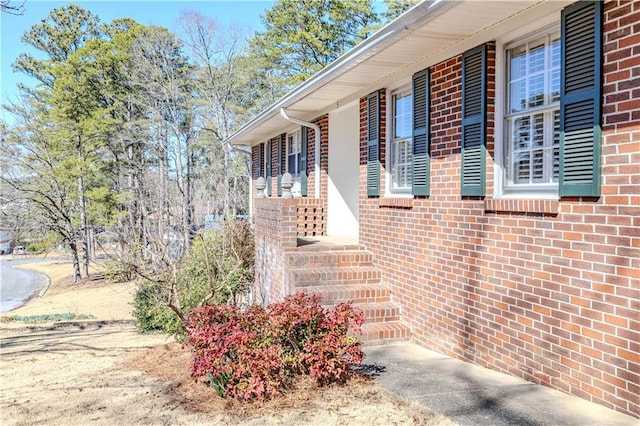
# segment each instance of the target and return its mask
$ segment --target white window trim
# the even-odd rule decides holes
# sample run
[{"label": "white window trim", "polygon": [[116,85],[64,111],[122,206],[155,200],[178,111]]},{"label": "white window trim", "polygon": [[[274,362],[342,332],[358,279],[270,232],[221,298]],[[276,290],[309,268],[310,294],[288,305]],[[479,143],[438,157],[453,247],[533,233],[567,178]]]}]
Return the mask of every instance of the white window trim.
[{"label": "white window trim", "polygon": [[387,88],[385,96],[386,102],[386,118],[385,159],[384,169],[385,171],[385,197],[402,198],[413,198],[411,187],[404,189],[392,189],[392,182],[391,159],[392,154],[391,149],[391,142],[393,138],[393,92],[405,89],[412,91],[412,82],[411,78],[403,80],[398,84],[390,88]]},{"label": "white window trim", "polygon": [[552,31],[560,28],[560,12],[532,24],[524,26],[518,31],[496,39],[496,46],[495,105],[496,111],[494,123],[494,190],[493,199],[524,199],[547,200],[559,200],[559,187],[555,185],[555,191],[543,190],[541,186],[529,185],[521,190],[505,192],[505,186],[507,180],[505,163],[506,159],[505,152],[508,136],[506,132],[507,90],[507,72],[506,49],[518,42],[523,42],[530,38],[535,39],[542,32]]}]

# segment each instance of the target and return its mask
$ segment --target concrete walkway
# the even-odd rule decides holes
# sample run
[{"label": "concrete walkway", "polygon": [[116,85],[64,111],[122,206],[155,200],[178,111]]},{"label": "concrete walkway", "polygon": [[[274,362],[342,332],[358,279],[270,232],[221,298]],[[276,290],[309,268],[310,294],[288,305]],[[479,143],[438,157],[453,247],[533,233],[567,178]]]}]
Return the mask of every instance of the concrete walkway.
[{"label": "concrete walkway", "polygon": [[460,425],[514,425],[523,426],[546,425],[587,426],[591,425],[640,426],[640,420],[569,395],[510,376],[457,360],[411,343],[365,347],[365,367],[373,373],[378,383],[393,392],[447,416]]}]

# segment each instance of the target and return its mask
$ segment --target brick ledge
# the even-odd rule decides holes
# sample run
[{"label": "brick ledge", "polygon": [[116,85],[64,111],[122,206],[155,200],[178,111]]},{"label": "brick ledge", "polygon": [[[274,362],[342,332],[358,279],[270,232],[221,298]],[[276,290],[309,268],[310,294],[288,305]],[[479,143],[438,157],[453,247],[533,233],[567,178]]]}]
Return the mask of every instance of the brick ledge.
[{"label": "brick ledge", "polygon": [[379,198],[378,205],[381,208],[398,208],[409,209],[413,208],[413,198],[405,197],[382,197],[384,198]]},{"label": "brick ledge", "polygon": [[559,212],[559,201],[555,200],[540,200],[518,199],[485,199],[485,212],[509,212],[532,213],[557,215]]}]

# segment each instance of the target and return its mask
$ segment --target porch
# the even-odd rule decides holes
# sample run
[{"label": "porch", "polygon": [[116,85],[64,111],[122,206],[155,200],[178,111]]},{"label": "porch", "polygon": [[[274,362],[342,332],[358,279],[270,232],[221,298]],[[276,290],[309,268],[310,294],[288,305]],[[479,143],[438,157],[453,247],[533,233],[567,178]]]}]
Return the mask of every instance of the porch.
[{"label": "porch", "polygon": [[277,198],[263,198],[254,200],[254,221],[256,252],[256,279],[252,296],[254,303],[269,304],[296,292],[304,292],[321,295],[324,304],[331,305],[351,301],[364,312],[366,320],[362,339],[369,344],[409,339],[410,329],[401,322],[400,308],[393,303],[390,287],[382,283],[380,270],[375,266],[372,253],[352,237],[326,235],[325,204],[324,199],[298,198],[291,199]]}]

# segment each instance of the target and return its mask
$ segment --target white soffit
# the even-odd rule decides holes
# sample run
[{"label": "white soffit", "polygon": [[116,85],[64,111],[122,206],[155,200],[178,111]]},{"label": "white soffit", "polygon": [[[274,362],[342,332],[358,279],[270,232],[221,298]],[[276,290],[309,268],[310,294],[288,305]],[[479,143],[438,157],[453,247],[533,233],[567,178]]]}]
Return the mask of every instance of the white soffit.
[{"label": "white soffit", "polygon": [[[472,38],[479,33],[489,30],[512,18],[549,0],[484,1],[476,0],[461,1],[457,0],[424,1],[371,37],[381,42],[373,55],[365,49],[352,58],[347,59],[349,52],[336,62],[337,68],[320,72],[271,106],[228,138],[227,142],[238,145],[255,145],[277,135],[291,125],[278,114],[281,107],[285,107],[291,116],[305,120],[310,120],[339,106],[353,100],[394,81],[407,77],[406,72],[414,72],[445,59],[462,53],[464,41]],[[412,15],[421,13],[427,22],[421,25],[408,18]],[[432,11],[426,11],[434,6],[440,7]],[[491,40],[487,39],[477,44]]]}]

